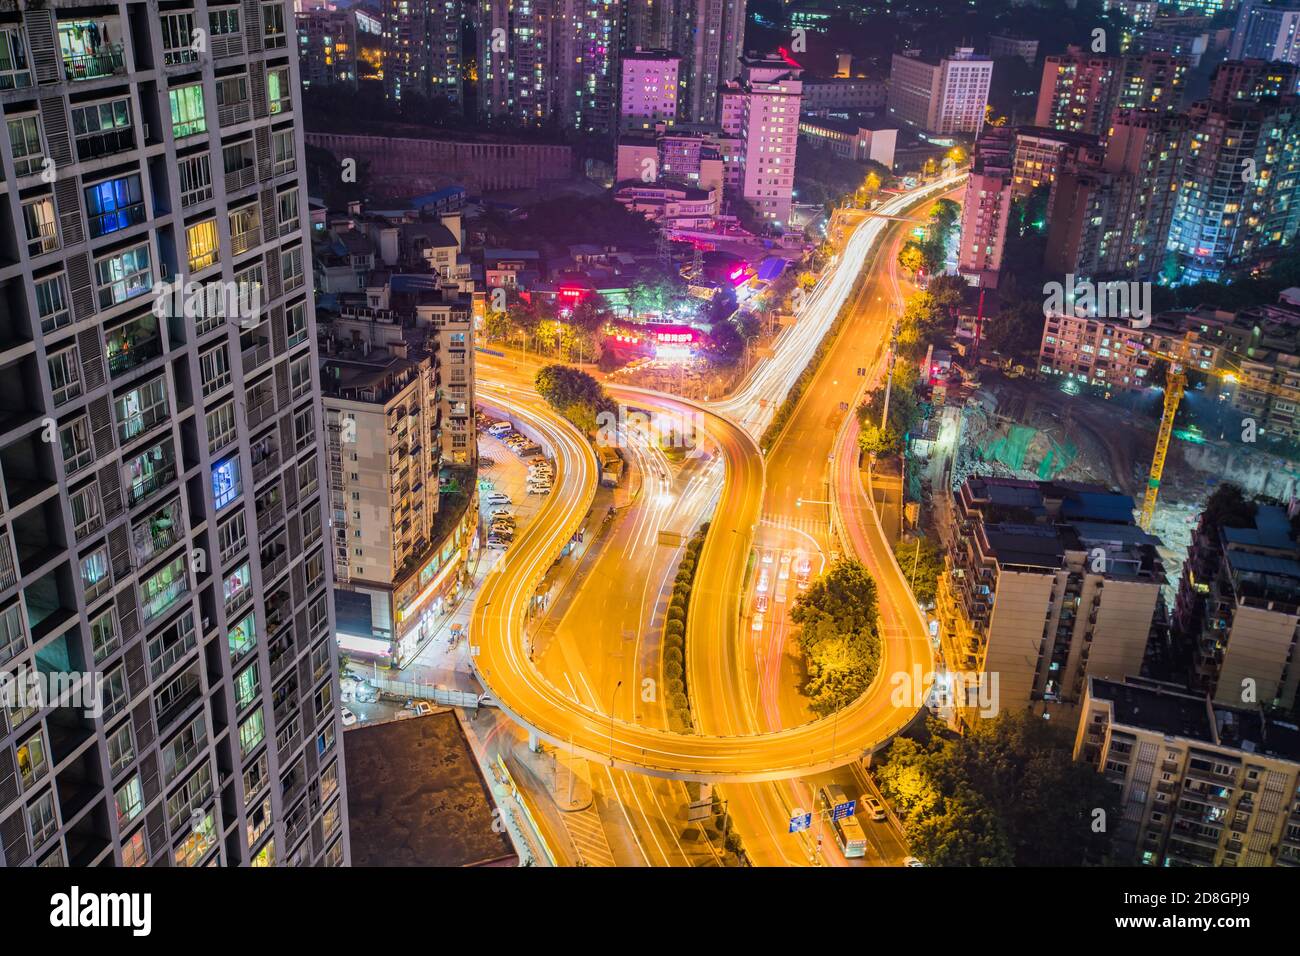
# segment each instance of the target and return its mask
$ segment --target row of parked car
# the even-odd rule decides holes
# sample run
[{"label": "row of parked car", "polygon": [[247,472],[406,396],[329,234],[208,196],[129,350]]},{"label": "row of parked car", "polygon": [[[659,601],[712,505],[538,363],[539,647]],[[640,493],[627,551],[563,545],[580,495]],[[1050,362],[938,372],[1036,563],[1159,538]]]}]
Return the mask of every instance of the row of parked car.
[{"label": "row of parked car", "polygon": [[503,442],[513,451],[522,457],[528,457],[541,454],[541,447],[524,435],[514,430],[513,426],[508,421],[496,421],[485,424],[484,431]]},{"label": "row of parked car", "polygon": [[516,526],[514,514],[508,510],[503,509],[494,510],[491,514],[488,538],[488,544],[505,548],[513,539]]}]

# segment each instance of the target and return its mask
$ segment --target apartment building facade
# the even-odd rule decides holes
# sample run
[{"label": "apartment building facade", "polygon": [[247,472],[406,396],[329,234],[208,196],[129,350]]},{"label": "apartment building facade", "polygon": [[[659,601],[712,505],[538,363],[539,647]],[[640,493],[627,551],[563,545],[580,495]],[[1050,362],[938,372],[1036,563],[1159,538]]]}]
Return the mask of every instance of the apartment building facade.
[{"label": "apartment building facade", "polygon": [[1115,111],[1121,109],[1178,110],[1188,64],[1181,58],[1160,52],[1123,56],[1090,53],[1078,47],[1069,47],[1065,53],[1045,57],[1035,118],[1035,126],[1106,137]]},{"label": "apartment building facade", "polygon": [[1189,315],[1164,313],[1154,316],[1150,326],[1139,330],[1124,323],[1092,316],[1054,313],[1046,317],[1039,355],[1039,371],[1045,375],[1060,376],[1103,390],[1107,395],[1164,386],[1164,382],[1152,378],[1158,359],[1154,353],[1177,354],[1190,335],[1196,340],[1190,344],[1188,370],[1194,373],[1210,373],[1221,366],[1220,348],[1209,335],[1210,319],[1201,313]]},{"label": "apartment building facade", "polygon": [[397,101],[408,91],[434,99],[444,99],[458,110],[464,103],[461,74],[463,62],[461,29],[464,12],[461,0],[382,0],[381,19],[383,32],[382,55],[384,91],[389,99]]},{"label": "apartment building facade", "polygon": [[[459,449],[463,466],[454,493],[439,480],[443,466],[452,460],[443,445],[452,419],[443,413],[451,391],[449,349],[442,349],[441,329],[411,322],[410,312],[345,305],[340,316],[330,320],[322,367],[327,426],[339,644],[342,650],[360,658],[400,666],[414,660],[452,612],[465,584],[465,569],[476,551],[478,515],[471,451]],[[454,407],[466,405],[463,380]]]},{"label": "apartment building facade", "polygon": [[1300,866],[1300,728],[1266,717],[1256,709],[1228,707],[1171,685],[1133,678],[1123,681],[1090,678],[1076,734],[1074,758],[1093,766],[1119,789],[1121,812],[1113,830],[1112,851],[1118,864],[1166,867],[1207,866]]},{"label": "apartment building facade", "polygon": [[680,56],[667,51],[637,48],[622,53],[620,95],[619,132],[652,131],[660,124],[670,127],[676,123],[678,107]]},{"label": "apartment building facade", "polygon": [[893,55],[889,85],[888,109],[893,118],[935,136],[967,135],[978,138],[983,128],[993,67],[992,58],[976,55],[971,48],[959,48],[952,55],[935,59],[924,59],[915,50]]},{"label": "apartment building facade", "polygon": [[1012,168],[1013,134],[1008,129],[990,129],[976,144],[974,161],[966,185],[962,207],[958,267],[959,271],[982,287],[996,287],[1004,251],[1012,198]]},{"label": "apartment building facade", "polygon": [[1294,659],[1300,632],[1300,539],[1285,511],[1275,505],[1249,503],[1248,514],[1222,514],[1208,508],[1201,516],[1184,567],[1176,602],[1175,621],[1179,637],[1191,651],[1194,686],[1210,695],[1216,703],[1238,706],[1257,704],[1288,709],[1295,703],[1300,670]]},{"label": "apartment building facade", "polygon": [[21,699],[0,708],[0,865],[344,865],[349,860],[337,669],[326,545],[314,306],[306,274],[307,206],[292,8],[287,2],[60,2],[0,15],[0,108],[0,288],[4,424],[0,428],[0,589],[0,665],[7,673],[65,674],[98,686],[100,707],[89,709]]},{"label": "apartment building facade", "polygon": [[1078,703],[1083,697],[1087,675],[1121,677],[1140,673],[1153,624],[1162,612],[1160,588],[1165,578],[1155,539],[1132,523],[1133,499],[1097,486],[971,477],[954,494],[955,529],[946,572],[941,578],[937,614],[951,650],[949,667],[998,677],[1000,710],[1023,708],[1038,702]]},{"label": "apartment building facade", "polygon": [[793,191],[802,86],[799,69],[792,67],[780,57],[763,57],[742,60],[739,89],[743,98],[743,115],[740,119],[741,159],[741,193],[761,219],[783,229],[788,224],[793,203]]}]

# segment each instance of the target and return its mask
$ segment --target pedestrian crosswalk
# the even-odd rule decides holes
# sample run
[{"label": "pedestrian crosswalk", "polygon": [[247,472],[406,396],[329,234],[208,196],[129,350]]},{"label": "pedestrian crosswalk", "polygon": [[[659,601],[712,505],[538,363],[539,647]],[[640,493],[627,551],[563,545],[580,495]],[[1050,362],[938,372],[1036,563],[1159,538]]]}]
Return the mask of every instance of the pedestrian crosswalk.
[{"label": "pedestrian crosswalk", "polygon": [[584,865],[597,867],[615,867],[615,859],[607,841],[600,817],[594,804],[581,811],[563,814],[564,823]]},{"label": "pedestrian crosswalk", "polygon": [[830,530],[827,520],[811,516],[792,517],[780,515],[765,515],[760,518],[760,524],[767,527],[775,528],[792,529],[804,532],[815,537],[828,535]]}]

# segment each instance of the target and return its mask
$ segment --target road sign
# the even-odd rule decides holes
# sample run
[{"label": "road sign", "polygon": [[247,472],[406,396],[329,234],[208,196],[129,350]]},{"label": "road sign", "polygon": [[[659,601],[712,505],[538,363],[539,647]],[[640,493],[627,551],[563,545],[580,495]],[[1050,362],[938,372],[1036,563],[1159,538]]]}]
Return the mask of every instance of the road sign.
[{"label": "road sign", "polygon": [[832,820],[839,820],[854,816],[856,807],[856,800],[848,800],[848,801],[835,805],[832,810]]},{"label": "road sign", "polygon": [[789,821],[789,833],[797,833],[811,829],[812,813],[802,813],[796,810]]}]

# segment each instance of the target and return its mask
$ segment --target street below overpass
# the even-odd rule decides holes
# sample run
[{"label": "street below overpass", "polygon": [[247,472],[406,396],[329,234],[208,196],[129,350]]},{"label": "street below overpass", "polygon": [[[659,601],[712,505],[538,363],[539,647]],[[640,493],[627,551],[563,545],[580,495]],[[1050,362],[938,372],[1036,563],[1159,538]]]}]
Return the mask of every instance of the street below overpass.
[{"label": "street below overpass", "polygon": [[[924,624],[883,535],[867,543],[881,577],[882,607],[893,606],[897,620],[885,624],[889,641],[881,676],[864,696],[831,719],[769,729],[756,727],[757,704],[744,679],[746,651],[739,638],[740,603],[754,533],[759,524],[764,484],[762,460],[749,434],[710,410],[705,424],[727,464],[724,485],[700,568],[690,630],[705,642],[692,638],[688,664],[693,701],[702,733],[685,735],[632,722],[597,700],[580,701],[530,663],[521,637],[523,616],[536,583],[588,512],[595,489],[595,463],[584,437],[519,387],[494,393],[485,381],[484,397],[505,403],[554,451],[557,472],[556,489],[499,569],[487,580],[475,610],[474,635],[477,668],[492,694],[515,719],[562,748],[617,767],[665,777],[715,781],[779,781],[825,771],[853,762],[909,722],[916,708],[893,706],[885,674],[929,659]],[[838,345],[808,390],[790,429],[805,421],[833,423],[846,391],[838,387],[839,364],[855,370],[856,355],[834,363]],[[840,336],[886,336],[889,321],[871,305],[872,286],[891,254],[876,259],[873,277],[856,294],[851,316]],[[828,426],[824,451],[795,456],[806,473],[808,460],[829,463],[836,429]],[[779,495],[778,509],[801,499],[796,476]],[[872,220],[860,228],[901,230],[906,224]],[[779,388],[782,375],[766,379]]]}]

